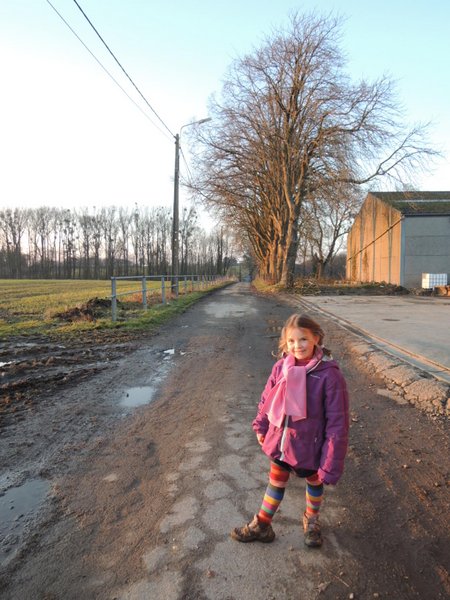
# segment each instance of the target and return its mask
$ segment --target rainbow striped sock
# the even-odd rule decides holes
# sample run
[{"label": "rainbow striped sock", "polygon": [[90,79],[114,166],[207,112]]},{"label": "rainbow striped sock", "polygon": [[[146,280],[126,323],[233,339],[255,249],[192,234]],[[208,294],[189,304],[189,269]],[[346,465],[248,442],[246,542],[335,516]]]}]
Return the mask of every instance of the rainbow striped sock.
[{"label": "rainbow striped sock", "polygon": [[306,478],[306,515],[312,517],[318,516],[319,512],[323,498],[323,494],[324,486],[320,481],[317,474],[313,475],[313,476]]},{"label": "rainbow striped sock", "polygon": [[290,472],[272,461],[269,476],[269,483],[266,490],[258,516],[258,519],[264,523],[270,524],[284,496],[285,488],[289,478]]}]

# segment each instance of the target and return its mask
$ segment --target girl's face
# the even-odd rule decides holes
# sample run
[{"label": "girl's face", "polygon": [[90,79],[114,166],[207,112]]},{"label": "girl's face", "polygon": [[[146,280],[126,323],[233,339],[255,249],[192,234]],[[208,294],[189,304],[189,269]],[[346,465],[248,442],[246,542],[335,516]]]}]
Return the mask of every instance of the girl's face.
[{"label": "girl's face", "polygon": [[287,351],[297,359],[304,360],[312,358],[314,352],[315,346],[319,341],[319,336],[313,333],[311,330],[303,328],[292,327],[287,330],[286,337]]}]

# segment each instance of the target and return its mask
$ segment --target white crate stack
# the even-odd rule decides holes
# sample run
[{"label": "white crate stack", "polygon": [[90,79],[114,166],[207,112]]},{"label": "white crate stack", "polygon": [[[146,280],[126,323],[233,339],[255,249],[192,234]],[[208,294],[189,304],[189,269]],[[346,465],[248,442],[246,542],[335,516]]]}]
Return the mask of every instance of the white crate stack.
[{"label": "white crate stack", "polygon": [[432,289],[438,286],[446,286],[448,278],[447,273],[443,274],[426,273],[422,273],[422,289]]}]

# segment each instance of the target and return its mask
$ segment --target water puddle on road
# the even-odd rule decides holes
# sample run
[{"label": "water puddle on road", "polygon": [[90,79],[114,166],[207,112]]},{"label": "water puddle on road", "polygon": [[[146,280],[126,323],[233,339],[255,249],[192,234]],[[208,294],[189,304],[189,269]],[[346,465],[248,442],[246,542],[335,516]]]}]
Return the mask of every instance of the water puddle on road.
[{"label": "water puddle on road", "polygon": [[0,564],[4,564],[12,558],[19,545],[24,529],[37,514],[49,490],[49,483],[42,479],[34,479],[27,481],[20,486],[8,489],[0,498]]},{"label": "water puddle on road", "polygon": [[217,318],[225,318],[242,316],[258,312],[255,308],[244,302],[240,303],[224,302],[219,302],[215,301],[208,304],[203,307],[204,311],[210,316]]},{"label": "water puddle on road", "polygon": [[121,408],[128,409],[132,409],[147,405],[152,402],[157,391],[173,366],[172,359],[175,355],[175,349],[171,348],[162,352],[164,356],[160,363],[155,366],[152,375],[143,381],[143,385],[126,388],[122,391],[118,397],[118,403]]},{"label": "water puddle on road", "polygon": [[123,396],[120,401],[120,406],[128,408],[135,408],[150,403],[152,400],[156,389],[152,386],[142,386],[138,387],[133,387],[128,389]]}]

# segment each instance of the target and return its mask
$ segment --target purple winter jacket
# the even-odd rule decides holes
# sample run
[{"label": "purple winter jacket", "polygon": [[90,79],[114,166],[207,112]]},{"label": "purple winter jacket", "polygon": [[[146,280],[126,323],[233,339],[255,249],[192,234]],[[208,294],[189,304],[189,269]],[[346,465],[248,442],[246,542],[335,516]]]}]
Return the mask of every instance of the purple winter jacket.
[{"label": "purple winter jacket", "polygon": [[[318,471],[319,478],[326,484],[336,484],[343,472],[345,455],[347,451],[349,426],[349,403],[346,382],[336,362],[325,355],[317,366],[308,373],[306,378],[307,392],[307,419],[294,421],[289,417],[288,422],[284,421],[283,426],[277,427],[270,423],[263,406],[268,393],[282,376],[282,365],[284,359],[280,359],[274,366],[261,397],[256,418],[252,424],[254,431],[265,436],[262,448],[263,452],[272,459],[282,460],[293,467]],[[282,441],[285,428],[284,442]]]}]

